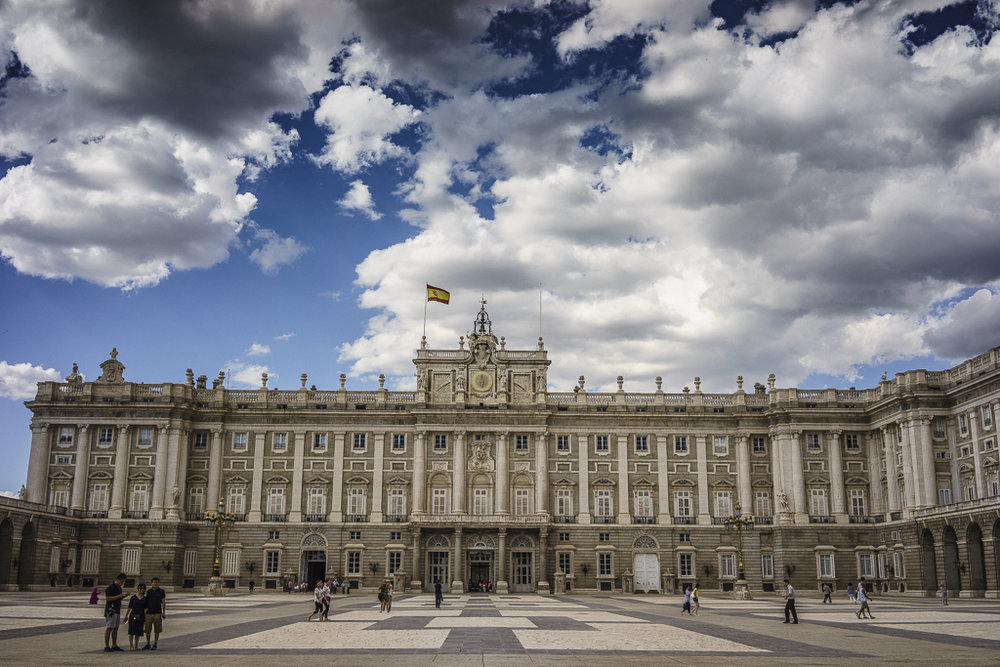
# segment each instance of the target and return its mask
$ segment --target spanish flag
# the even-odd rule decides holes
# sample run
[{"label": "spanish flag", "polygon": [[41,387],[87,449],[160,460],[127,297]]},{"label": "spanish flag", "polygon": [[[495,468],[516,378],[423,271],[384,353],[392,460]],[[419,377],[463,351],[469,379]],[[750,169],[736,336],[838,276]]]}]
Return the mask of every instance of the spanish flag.
[{"label": "spanish flag", "polygon": [[450,299],[450,294],[448,291],[426,284],[427,292],[427,301],[436,301],[444,304],[448,304]]}]

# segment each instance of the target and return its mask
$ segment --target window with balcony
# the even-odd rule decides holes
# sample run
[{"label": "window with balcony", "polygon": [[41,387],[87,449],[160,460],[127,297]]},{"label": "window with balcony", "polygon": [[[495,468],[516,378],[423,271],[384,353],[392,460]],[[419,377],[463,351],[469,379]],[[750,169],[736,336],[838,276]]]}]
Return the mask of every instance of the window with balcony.
[{"label": "window with balcony", "polygon": [[570,517],[574,515],[573,508],[573,497],[571,489],[562,488],[556,490],[556,517]]},{"label": "window with balcony", "polygon": [[[756,491],[754,499],[754,514],[755,520],[760,519],[770,519],[772,516],[772,507],[769,491]],[[761,524],[765,521],[759,521]]]},{"label": "window with balcony", "polygon": [[856,488],[852,488],[850,491],[850,515],[856,517],[861,517],[866,516],[866,495],[864,489]]},{"label": "window with balcony", "polygon": [[231,486],[227,490],[226,512],[240,516],[245,515],[246,509],[246,489],[242,486]]},{"label": "window with balcony", "polygon": [[448,514],[448,489],[436,488],[432,489],[431,504],[431,514],[436,515],[444,515]]},{"label": "window with balcony", "polygon": [[487,488],[477,488],[473,490],[473,514],[481,516],[491,514],[492,512],[489,489]]},{"label": "window with balcony", "polygon": [[715,517],[721,519],[732,515],[732,491],[728,490],[715,490]]},{"label": "window with balcony", "polygon": [[526,488],[516,488],[514,491],[514,516],[528,516],[531,512],[531,490]]},{"label": "window with balcony", "polygon": [[147,483],[143,482],[138,482],[133,484],[131,497],[129,505],[129,509],[133,514],[133,518],[145,518],[149,508],[149,488]]},{"label": "window with balcony", "polygon": [[612,505],[612,493],[610,489],[599,489],[595,491],[595,517],[602,518],[608,518],[613,516]]},{"label": "window with balcony", "polygon": [[959,431],[962,436],[967,436],[969,431],[968,422],[968,418],[966,414],[963,413],[958,415]]},{"label": "window with balcony", "polygon": [[816,517],[825,517],[829,515],[828,509],[826,489],[810,489],[810,515]]},{"label": "window with balcony", "polygon": [[191,520],[196,520],[202,517],[206,509],[206,488],[202,486],[194,486],[189,489],[188,512],[191,516]]},{"label": "window with balcony", "polygon": [[634,491],[634,516],[641,523],[643,519],[651,519],[653,515],[652,493],[650,489],[638,489]]},{"label": "window with balcony", "polygon": [[690,523],[689,519],[693,518],[691,492],[686,490],[675,491],[675,516],[679,523]]},{"label": "window with balcony", "polygon": [[948,505],[952,503],[952,496],[950,488],[938,488],[939,505]]},{"label": "window with balcony", "polygon": [[363,517],[366,513],[366,493],[364,488],[355,487],[349,490],[348,503],[348,514],[354,517]]},{"label": "window with balcony", "polygon": [[108,510],[108,491],[109,485],[106,483],[94,483],[91,490],[89,509],[92,514],[106,514]]},{"label": "window with balcony", "polygon": [[990,429],[993,424],[993,418],[992,409],[990,405],[985,405],[980,407],[981,415],[981,421],[984,429]]},{"label": "window with balcony", "polygon": [[279,516],[283,518],[285,514],[285,489],[282,487],[272,487],[268,489],[267,508],[266,513],[270,516],[270,520],[274,520]]},{"label": "window with balcony", "polygon": [[404,488],[395,487],[388,490],[388,498],[387,507],[390,521],[404,521],[406,517],[406,501]]},{"label": "window with balcony", "polygon": [[321,487],[312,487],[308,489],[307,504],[307,515],[311,518],[317,518],[321,519],[325,514],[326,510],[325,489]]}]

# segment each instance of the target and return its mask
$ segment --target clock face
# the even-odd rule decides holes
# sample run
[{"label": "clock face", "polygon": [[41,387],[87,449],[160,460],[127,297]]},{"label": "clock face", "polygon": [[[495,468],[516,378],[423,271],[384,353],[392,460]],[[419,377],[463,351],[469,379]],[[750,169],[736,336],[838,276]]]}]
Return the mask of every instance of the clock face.
[{"label": "clock face", "polygon": [[477,392],[485,392],[489,391],[493,384],[493,378],[490,373],[483,371],[478,371],[472,375],[471,384],[472,389]]}]

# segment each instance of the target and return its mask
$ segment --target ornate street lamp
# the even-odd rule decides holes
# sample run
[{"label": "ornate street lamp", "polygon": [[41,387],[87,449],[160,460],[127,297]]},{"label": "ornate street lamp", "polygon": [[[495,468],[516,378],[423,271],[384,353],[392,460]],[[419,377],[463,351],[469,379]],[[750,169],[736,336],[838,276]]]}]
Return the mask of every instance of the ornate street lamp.
[{"label": "ornate street lamp", "polygon": [[225,595],[225,591],[221,577],[221,535],[223,526],[230,527],[235,523],[235,515],[224,511],[225,499],[220,497],[216,511],[209,510],[204,513],[204,525],[208,527],[215,526],[215,549],[213,571],[208,590],[209,594],[218,596]]},{"label": "ornate street lamp", "polygon": [[734,507],[734,514],[724,518],[724,524],[727,530],[735,530],[737,535],[738,576],[734,590],[734,595],[742,599],[752,599],[748,585],[745,579],[745,573],[743,553],[742,532],[745,530],[751,530],[754,528],[753,517],[748,515],[744,517],[741,513],[741,505],[737,502]]}]

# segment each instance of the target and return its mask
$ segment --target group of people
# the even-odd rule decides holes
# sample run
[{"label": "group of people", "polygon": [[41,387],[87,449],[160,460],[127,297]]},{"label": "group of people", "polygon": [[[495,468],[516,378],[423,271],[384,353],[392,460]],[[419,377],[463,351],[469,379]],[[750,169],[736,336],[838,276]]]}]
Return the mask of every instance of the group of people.
[{"label": "group of people", "polygon": [[388,579],[384,579],[378,590],[378,599],[380,603],[380,612],[391,612],[393,592],[393,583]]},{"label": "group of people", "polygon": [[469,592],[492,592],[492,582],[485,579],[478,581],[474,579],[470,579],[469,584]]},{"label": "group of people", "polygon": [[[338,582],[335,576],[327,581],[324,581],[324,585],[330,589],[331,594],[336,594],[339,588],[343,594],[350,594],[350,585],[348,581]],[[307,581],[297,582],[290,579],[286,579],[283,586],[287,593],[298,592],[309,592],[309,585]]]},{"label": "group of people", "polygon": [[[856,585],[852,582],[848,583],[847,590],[848,598],[852,603],[861,605],[855,613],[858,618],[875,618],[871,613],[869,602],[869,596],[866,580],[863,576]],[[787,578],[783,580],[787,590],[783,596],[786,602],[784,611],[785,617],[784,623],[798,624],[798,620],[795,605],[795,590]],[[824,596],[823,603],[832,603],[832,589],[829,584],[824,583],[822,588]]]},{"label": "group of people", "polygon": [[869,591],[864,577],[862,577],[856,586],[853,582],[848,584],[847,590],[848,598],[852,603],[861,605],[856,615],[859,619],[864,618],[874,618],[870,611],[869,602]]},{"label": "group of people", "polygon": [[684,597],[682,609],[682,614],[686,612],[690,615],[699,615],[700,608],[699,595],[700,585],[696,582],[693,587],[685,584],[683,592]]},{"label": "group of people", "polygon": [[[166,593],[160,586],[159,577],[152,577],[148,590],[144,583],[136,584],[135,591],[129,599],[126,608],[126,619],[130,650],[157,650],[165,612],[165,603]],[[127,576],[121,572],[105,591],[105,603],[104,614],[106,622],[104,636],[105,652],[124,651],[118,644],[118,632],[121,622],[123,599],[129,596],[123,589]],[[140,648],[141,639],[145,634],[146,644]],[[92,603],[96,603],[96,599],[92,595]]]},{"label": "group of people", "polygon": [[320,579],[316,581],[313,591],[314,611],[307,616],[307,621],[311,621],[314,615],[319,614],[319,621],[328,621],[328,617],[332,595],[337,586],[337,582],[333,579],[326,581]]}]

